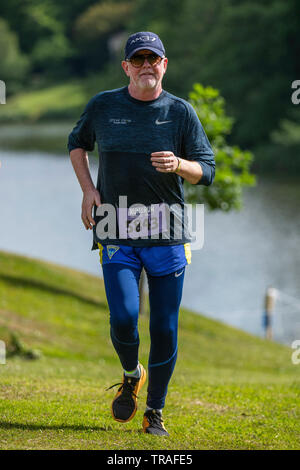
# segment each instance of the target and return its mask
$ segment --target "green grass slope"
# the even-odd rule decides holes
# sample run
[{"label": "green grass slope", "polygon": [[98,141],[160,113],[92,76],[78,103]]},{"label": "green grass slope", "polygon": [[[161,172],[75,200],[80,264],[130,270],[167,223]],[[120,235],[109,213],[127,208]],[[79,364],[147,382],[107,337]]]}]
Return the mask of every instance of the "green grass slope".
[{"label": "green grass slope", "polygon": [[[299,449],[300,426],[299,413],[299,380],[300,366],[292,365],[290,348],[260,339],[182,308],[180,312],[179,355],[174,374],[170,383],[164,416],[171,437],[163,438],[146,435],[140,431],[146,396],[146,385],[140,392],[138,413],[131,422],[124,424],[115,422],[110,416],[110,404],[116,390],[104,390],[121,379],[121,369],[109,337],[109,316],[102,279],[52,264],[0,251],[0,338],[9,345],[11,331],[16,333],[27,348],[39,349],[43,356],[37,360],[27,360],[18,356],[9,357],[5,365],[0,365],[0,449],[245,449]],[[140,335],[140,360],[146,367],[149,348],[148,315],[139,319]]]},{"label": "green grass slope", "polygon": [[128,83],[128,79],[121,68],[120,63],[116,62],[108,66],[103,73],[99,73],[91,74],[87,77],[75,78],[42,86],[41,88],[31,87],[27,88],[12,96],[7,96],[6,105],[1,108],[0,121],[2,123],[31,122],[55,120],[77,119],[91,97],[103,90],[118,88],[124,86]]}]

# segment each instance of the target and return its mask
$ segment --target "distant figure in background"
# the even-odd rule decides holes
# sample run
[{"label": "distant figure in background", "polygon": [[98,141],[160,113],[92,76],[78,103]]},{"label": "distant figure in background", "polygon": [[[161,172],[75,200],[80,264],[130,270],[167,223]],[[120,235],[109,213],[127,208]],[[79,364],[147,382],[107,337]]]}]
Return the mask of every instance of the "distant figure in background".
[{"label": "distant figure in background", "polygon": [[265,330],[265,337],[270,340],[273,338],[272,323],[273,314],[277,297],[277,293],[276,289],[271,286],[269,286],[266,291],[264,309],[263,322]]}]

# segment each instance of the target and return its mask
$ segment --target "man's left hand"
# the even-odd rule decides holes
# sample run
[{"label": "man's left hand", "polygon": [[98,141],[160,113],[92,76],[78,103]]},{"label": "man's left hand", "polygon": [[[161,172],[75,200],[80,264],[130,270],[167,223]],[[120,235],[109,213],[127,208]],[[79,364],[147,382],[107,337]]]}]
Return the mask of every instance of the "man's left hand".
[{"label": "man's left hand", "polygon": [[172,153],[174,152],[166,151],[159,151],[161,152],[157,152],[151,153],[151,161],[153,166],[156,167],[157,171],[166,173],[175,172],[177,168],[179,163],[178,158]]}]

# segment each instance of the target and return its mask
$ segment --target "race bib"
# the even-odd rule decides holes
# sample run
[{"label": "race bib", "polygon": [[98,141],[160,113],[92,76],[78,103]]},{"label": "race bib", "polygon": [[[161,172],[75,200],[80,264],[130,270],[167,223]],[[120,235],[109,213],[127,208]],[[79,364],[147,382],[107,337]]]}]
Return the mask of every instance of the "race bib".
[{"label": "race bib", "polygon": [[148,206],[137,204],[133,205],[128,208],[118,208],[117,210],[118,216],[119,238],[130,238],[134,239],[141,238],[159,238],[160,234],[167,234],[170,224],[169,222],[170,218],[168,207],[165,203],[159,204],[152,204]]}]

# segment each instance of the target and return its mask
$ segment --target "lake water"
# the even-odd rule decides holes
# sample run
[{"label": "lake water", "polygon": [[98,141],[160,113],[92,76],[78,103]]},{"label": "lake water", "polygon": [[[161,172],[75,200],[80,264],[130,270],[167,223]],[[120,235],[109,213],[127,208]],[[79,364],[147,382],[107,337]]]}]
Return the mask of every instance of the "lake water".
[{"label": "lake water", "polygon": [[[226,213],[205,211],[205,240],[202,250],[192,252],[192,264],[187,267],[182,304],[188,308],[260,336],[263,336],[262,317],[265,291],[270,284],[279,291],[274,316],[274,339],[289,344],[296,339],[300,339],[300,186],[298,181],[277,180],[258,178],[257,186],[246,190],[244,194],[244,209],[240,212]],[[1,151],[0,158],[2,165],[0,171],[0,216],[1,220],[0,249],[46,260],[101,276],[98,251],[91,251],[92,233],[84,228],[81,221],[81,207],[82,193],[68,156],[36,152]],[[92,158],[90,164],[92,177],[96,183],[97,161]]]}]

